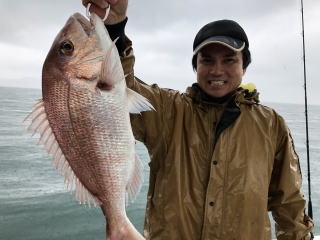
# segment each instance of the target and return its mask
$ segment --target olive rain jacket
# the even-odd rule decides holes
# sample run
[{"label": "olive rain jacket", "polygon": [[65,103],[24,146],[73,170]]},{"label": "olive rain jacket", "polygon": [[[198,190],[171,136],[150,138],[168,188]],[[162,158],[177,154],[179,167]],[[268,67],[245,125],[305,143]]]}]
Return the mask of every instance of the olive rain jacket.
[{"label": "olive rain jacket", "polygon": [[200,90],[195,86],[188,88],[186,93],[160,88],[156,85],[148,85],[135,78],[133,73],[134,57],[130,42],[121,59],[126,76],[127,86],[149,99],[156,111],[150,111],[130,117],[135,138],[145,144],[151,157],[150,168],[150,184],[148,193],[144,235],[146,239],[159,240],[214,240],[218,239],[255,240],[271,239],[271,230],[268,214],[271,210],[276,223],[276,238],[292,240],[309,239],[308,234],[312,228],[312,220],[304,214],[305,202],[300,191],[301,185],[301,175],[299,162],[290,133],[283,119],[272,109],[258,104],[257,94],[247,94],[239,89],[227,104],[217,104],[207,101]]}]

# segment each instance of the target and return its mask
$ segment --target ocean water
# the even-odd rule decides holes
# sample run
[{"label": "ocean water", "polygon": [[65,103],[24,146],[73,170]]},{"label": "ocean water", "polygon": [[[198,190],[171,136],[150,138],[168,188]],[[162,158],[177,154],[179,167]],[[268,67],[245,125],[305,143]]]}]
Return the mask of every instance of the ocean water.
[{"label": "ocean water", "polygon": [[[36,100],[41,98],[41,91],[33,89],[21,89],[0,87],[0,240],[65,240],[97,240],[105,239],[105,221],[100,208],[89,208],[78,204],[72,194],[66,191],[63,179],[52,166],[51,160],[41,146],[36,146],[38,136],[31,138],[31,133],[26,131],[27,124],[22,124],[22,120],[30,111]],[[316,225],[314,233],[320,235],[320,160],[320,106],[309,106],[310,152],[313,208],[314,220]],[[295,142],[296,149],[300,157],[300,161],[304,179],[303,186],[303,191],[307,197],[307,172],[305,138],[304,105],[286,104],[267,104],[277,110],[286,120],[292,132]],[[145,181],[136,201],[127,207],[128,216],[139,231],[142,232],[144,219],[149,170],[147,165],[149,158],[146,149],[142,144],[138,142],[137,151],[144,164]]]}]

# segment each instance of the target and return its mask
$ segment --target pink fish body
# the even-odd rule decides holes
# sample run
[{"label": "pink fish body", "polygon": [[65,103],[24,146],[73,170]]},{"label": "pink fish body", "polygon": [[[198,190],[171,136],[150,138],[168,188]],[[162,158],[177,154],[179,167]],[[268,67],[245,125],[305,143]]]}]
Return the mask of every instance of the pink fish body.
[{"label": "pink fish body", "polygon": [[81,203],[86,204],[100,205],[107,219],[110,239],[117,232],[127,227],[136,232],[125,214],[126,195],[134,199],[141,185],[142,179],[142,164],[135,152],[135,142],[130,123],[129,112],[136,113],[153,109],[152,105],[142,96],[127,88],[118,52],[110,38],[101,19],[92,13],[90,22],[80,14],[77,13],[71,16],[64,27],[57,36],[48,54],[43,66],[42,87],[42,98],[27,117],[33,119],[28,129],[40,134],[40,141],[54,158],[54,166],[61,171],[69,190],[75,190],[76,199]]}]

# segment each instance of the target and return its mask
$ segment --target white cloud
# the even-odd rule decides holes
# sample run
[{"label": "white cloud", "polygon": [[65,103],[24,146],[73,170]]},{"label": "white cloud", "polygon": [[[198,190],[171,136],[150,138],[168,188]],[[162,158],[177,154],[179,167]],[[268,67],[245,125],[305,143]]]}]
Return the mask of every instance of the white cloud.
[{"label": "white cloud", "polygon": [[31,87],[38,88],[40,87],[41,69],[41,64],[44,60],[45,56],[41,50],[34,49],[0,42],[0,50],[1,54],[0,63],[2,69],[1,74],[1,80],[0,78],[1,85],[7,86],[24,87]]},{"label": "white cloud", "polygon": [[[244,81],[256,83],[263,101],[297,102],[301,103],[303,99],[302,50],[301,41],[300,0],[274,0],[266,1],[246,0],[241,1],[235,0],[217,1],[207,0],[200,3],[192,0],[165,0],[155,3],[147,0],[129,1],[127,34],[133,40],[136,57],[136,74],[148,83],[156,82],[161,86],[180,90],[182,91],[194,82],[196,77],[192,70],[191,64],[192,44],[194,36],[200,27],[210,21],[223,18],[233,19],[239,22],[245,29],[249,37],[253,60],[245,76]],[[0,20],[6,24],[1,24],[0,29],[1,33],[0,42],[1,85],[18,86],[22,84],[34,87],[40,86],[41,70],[44,59],[55,36],[62,27],[69,16],[75,12],[85,12],[80,0],[58,0],[54,2],[39,0],[29,1],[17,0],[14,6],[8,1],[0,0]],[[308,83],[310,103],[319,104],[320,100],[318,92],[320,87],[317,75],[318,63],[317,59],[320,52],[317,41],[320,37],[320,31],[317,25],[320,8],[320,1],[305,1],[306,44]]]},{"label": "white cloud", "polygon": [[194,35],[190,29],[187,29],[179,34],[176,33],[186,26],[182,23],[178,23],[161,29],[155,29],[150,32],[142,32],[140,33],[128,31],[128,35],[133,37],[135,53],[137,59],[135,68],[135,72],[138,77],[140,77],[148,83],[157,83],[162,87],[170,88],[184,91],[186,87],[194,83],[195,75],[192,70],[191,64],[192,48],[192,40],[189,35]]}]

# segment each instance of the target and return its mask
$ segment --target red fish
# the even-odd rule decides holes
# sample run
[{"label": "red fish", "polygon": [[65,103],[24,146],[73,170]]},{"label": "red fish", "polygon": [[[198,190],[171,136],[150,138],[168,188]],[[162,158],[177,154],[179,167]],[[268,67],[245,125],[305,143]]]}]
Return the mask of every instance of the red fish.
[{"label": "red fish", "polygon": [[153,109],[152,105],[142,96],[126,87],[125,79],[118,52],[107,31],[101,19],[95,14],[91,15],[90,22],[80,14],[76,12],[67,22],[56,38],[48,54],[43,66],[42,83],[42,98],[27,117],[33,119],[29,128],[40,135],[39,143],[44,144],[46,149],[53,157],[55,167],[60,170],[70,190],[74,189],[76,198],[80,203],[100,205],[107,220],[108,226],[108,236],[112,239],[143,239],[141,235],[137,232],[127,217],[125,212],[126,196],[134,198],[139,190],[142,180],[142,164],[135,152],[135,143],[130,122],[129,114]]}]

